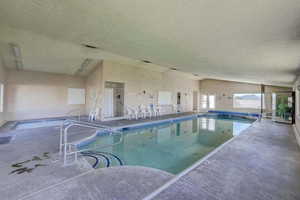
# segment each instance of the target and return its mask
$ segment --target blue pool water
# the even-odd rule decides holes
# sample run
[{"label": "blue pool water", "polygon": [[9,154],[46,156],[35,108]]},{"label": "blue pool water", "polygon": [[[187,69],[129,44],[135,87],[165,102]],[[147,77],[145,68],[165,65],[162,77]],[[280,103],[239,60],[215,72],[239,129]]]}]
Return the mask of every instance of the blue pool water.
[{"label": "blue pool water", "polygon": [[22,122],[17,124],[15,128],[17,130],[29,129],[45,127],[58,126],[60,126],[64,120],[47,120],[43,121],[39,121],[27,122]]},{"label": "blue pool water", "polygon": [[[111,136],[107,135],[97,136],[94,141],[86,145],[80,147],[80,149],[91,149],[86,158],[97,167],[107,167],[108,161],[110,166],[119,165],[123,164],[128,165],[136,165],[150,167],[160,169],[171,173],[176,174],[187,168],[200,159],[231,138],[240,134],[245,129],[249,127],[254,120],[246,119],[238,117],[217,115],[218,116],[205,116],[179,122],[152,126],[144,128],[126,130],[120,135],[115,135]],[[109,147],[102,147],[110,144],[116,144]],[[100,161],[95,164],[97,155]]]}]

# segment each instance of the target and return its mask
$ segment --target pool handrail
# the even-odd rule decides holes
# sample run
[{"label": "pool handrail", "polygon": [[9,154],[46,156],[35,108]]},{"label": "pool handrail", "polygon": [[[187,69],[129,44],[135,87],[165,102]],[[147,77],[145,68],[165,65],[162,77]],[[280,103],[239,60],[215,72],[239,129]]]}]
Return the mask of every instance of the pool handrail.
[{"label": "pool handrail", "polygon": [[74,116],[77,116],[79,122],[81,119],[81,113],[82,109],[78,108],[76,109],[71,110],[66,113],[66,116],[71,117],[73,116],[71,115],[72,113],[76,114],[76,113],[78,114]]},{"label": "pool handrail", "polygon": [[102,129],[110,129],[110,127],[108,126],[100,125],[93,123],[83,121],[79,121],[70,119],[67,119],[63,121],[60,127],[60,136],[59,151],[59,155],[63,154],[62,153],[62,151],[64,144],[63,137],[64,139],[64,131],[63,131],[66,124],[70,123],[74,123],[88,125],[90,126],[99,128],[99,130]]},{"label": "pool handrail", "polygon": [[[122,142],[123,138],[122,132],[115,130],[110,127],[92,123],[79,121],[73,120],[68,119],[63,122],[60,129],[60,136],[59,155],[63,154],[63,162],[65,167],[67,164],[67,156],[73,154],[75,154],[75,161],[77,161],[77,154],[81,152],[91,150],[89,149],[77,150],[72,152],[71,149],[72,145],[76,146],[82,142],[90,139],[96,136],[97,136],[99,130],[105,131],[109,131],[111,133],[120,133],[122,137],[121,137],[119,141],[111,145],[101,146],[101,148],[103,148],[111,146],[118,144]],[[68,143],[68,131],[71,127],[75,127],[74,126],[87,128],[94,129],[95,133],[90,136],[78,141],[72,143]],[[66,123],[70,123],[66,126],[65,128]],[[69,153],[68,150],[68,146],[69,148]],[[62,151],[63,148],[63,152]]]}]

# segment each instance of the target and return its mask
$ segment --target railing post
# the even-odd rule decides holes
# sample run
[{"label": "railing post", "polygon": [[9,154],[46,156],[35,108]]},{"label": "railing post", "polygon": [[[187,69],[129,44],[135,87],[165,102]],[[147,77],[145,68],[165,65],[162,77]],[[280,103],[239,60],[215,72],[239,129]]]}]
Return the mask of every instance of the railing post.
[{"label": "railing post", "polygon": [[64,167],[66,165],[67,161],[67,141],[68,143],[67,138],[67,132],[70,126],[71,128],[72,125],[73,124],[69,125],[65,128],[64,133]]},{"label": "railing post", "polygon": [[64,121],[61,125],[60,130],[60,136],[59,151],[59,155],[63,154],[62,153],[63,138],[63,133]]},{"label": "railing post", "polygon": [[[74,153],[75,155],[75,161],[77,161],[78,157],[78,152],[81,152],[79,151],[72,151],[70,143],[68,148],[68,131],[72,126],[76,126],[89,128],[96,129],[96,133],[98,129],[104,129],[109,130],[112,134],[112,128],[105,126],[98,126],[93,124],[89,124],[79,123],[73,120],[65,120],[62,124],[60,130],[60,141],[59,152],[60,156],[63,152],[63,157],[64,161],[63,162],[65,167],[67,164],[67,156]],[[65,128],[66,122],[71,122],[66,126]]]}]

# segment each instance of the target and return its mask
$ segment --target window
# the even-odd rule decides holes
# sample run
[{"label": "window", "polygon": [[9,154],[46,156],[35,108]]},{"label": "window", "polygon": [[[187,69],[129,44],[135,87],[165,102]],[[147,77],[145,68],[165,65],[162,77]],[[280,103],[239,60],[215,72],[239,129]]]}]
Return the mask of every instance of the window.
[{"label": "window", "polygon": [[207,101],[207,95],[201,95],[201,108],[206,109],[207,107],[208,102]]},{"label": "window", "polygon": [[[236,108],[245,108],[260,109],[261,107],[261,94],[259,93],[246,93],[244,94],[233,94],[233,107]],[[264,96],[263,97],[263,108],[265,107]]]},{"label": "window", "polygon": [[201,95],[201,108],[204,109],[208,109],[206,108],[213,109],[215,108],[215,95],[209,95],[203,94],[205,95]]},{"label": "window", "polygon": [[4,108],[4,85],[0,83],[0,112],[3,112]]},{"label": "window", "polygon": [[215,107],[215,95],[209,95],[209,107],[210,109],[214,109]]}]

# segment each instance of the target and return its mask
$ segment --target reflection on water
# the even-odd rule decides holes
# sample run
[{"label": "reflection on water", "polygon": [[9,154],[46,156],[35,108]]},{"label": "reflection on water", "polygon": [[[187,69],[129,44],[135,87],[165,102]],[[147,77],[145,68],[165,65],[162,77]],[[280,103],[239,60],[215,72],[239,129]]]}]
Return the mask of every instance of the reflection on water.
[{"label": "reflection on water", "polygon": [[212,131],[215,131],[215,123],[216,123],[214,118],[210,118],[202,117],[204,118],[200,118],[201,122],[201,129]]},{"label": "reflection on water", "polygon": [[203,157],[220,145],[234,136],[239,134],[243,130],[250,126],[252,121],[240,118],[231,119],[229,118],[224,119],[217,117],[201,117],[191,120],[183,121],[179,123],[161,125],[148,128],[132,130],[124,132],[122,142],[111,147],[103,148],[97,148],[97,147],[115,143],[115,142],[120,140],[120,135],[116,136],[99,136],[96,141],[82,148],[94,148],[94,149],[112,153],[119,156],[126,165],[139,165],[161,169],[175,174],[180,172],[191,165],[195,162]]}]

